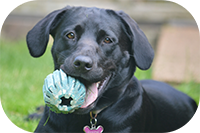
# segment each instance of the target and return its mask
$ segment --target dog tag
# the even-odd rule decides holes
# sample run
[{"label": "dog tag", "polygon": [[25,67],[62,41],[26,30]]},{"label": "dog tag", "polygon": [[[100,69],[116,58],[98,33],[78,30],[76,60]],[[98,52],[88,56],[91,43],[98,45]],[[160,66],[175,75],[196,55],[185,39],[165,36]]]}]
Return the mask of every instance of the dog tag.
[{"label": "dog tag", "polygon": [[84,126],[83,131],[86,133],[102,133],[104,129],[103,128],[102,126],[98,126],[96,129],[97,120],[96,117],[92,117],[92,113],[90,113],[91,117],[90,121],[91,125],[91,129],[89,126]]},{"label": "dog tag", "polygon": [[96,127],[92,127],[90,128],[89,126],[85,126],[83,130],[84,130],[85,133],[102,133],[103,131],[103,127],[102,126],[98,126],[96,129]]}]

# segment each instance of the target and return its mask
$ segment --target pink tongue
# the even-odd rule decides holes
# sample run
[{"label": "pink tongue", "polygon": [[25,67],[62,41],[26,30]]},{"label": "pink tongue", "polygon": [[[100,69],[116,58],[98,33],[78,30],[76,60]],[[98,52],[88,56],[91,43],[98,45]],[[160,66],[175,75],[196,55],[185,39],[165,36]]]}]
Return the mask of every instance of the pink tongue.
[{"label": "pink tongue", "polygon": [[98,94],[97,83],[93,83],[92,85],[87,88],[85,100],[82,106],[81,107],[81,108],[85,108],[95,101],[97,98]]}]

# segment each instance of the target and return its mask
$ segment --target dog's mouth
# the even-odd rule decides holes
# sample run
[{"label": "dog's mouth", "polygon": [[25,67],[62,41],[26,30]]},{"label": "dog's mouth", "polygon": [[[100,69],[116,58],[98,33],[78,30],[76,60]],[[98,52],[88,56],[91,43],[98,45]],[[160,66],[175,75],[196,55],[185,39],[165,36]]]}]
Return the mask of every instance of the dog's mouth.
[{"label": "dog's mouth", "polygon": [[109,83],[111,76],[112,75],[110,75],[106,77],[102,80],[95,83],[90,83],[89,81],[82,79],[77,78],[81,81],[79,82],[81,82],[85,85],[86,89],[86,93],[85,100],[82,106],[80,107],[82,108],[86,108],[90,105],[95,102],[95,101],[98,97],[100,95],[104,92],[106,88],[108,83]]},{"label": "dog's mouth", "polygon": [[[95,82],[94,83],[87,80],[81,77],[74,76],[70,74],[69,76],[73,77],[77,79],[82,83],[83,83],[86,89],[86,94],[85,99],[83,105],[79,108],[84,109],[88,107],[97,100],[98,97],[105,91],[110,80],[112,76],[112,74],[108,74],[110,75],[104,77],[103,79],[102,77],[102,80]],[[68,74],[62,66],[61,65],[61,69],[68,75]]]}]

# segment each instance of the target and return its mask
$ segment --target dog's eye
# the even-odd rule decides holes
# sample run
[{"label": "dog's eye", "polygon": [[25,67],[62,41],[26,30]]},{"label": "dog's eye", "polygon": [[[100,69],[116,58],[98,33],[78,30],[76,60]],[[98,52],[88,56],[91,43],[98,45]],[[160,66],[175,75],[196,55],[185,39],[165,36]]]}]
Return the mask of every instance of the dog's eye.
[{"label": "dog's eye", "polygon": [[71,32],[65,35],[68,37],[66,38],[73,39],[75,38],[75,34],[73,32]]},{"label": "dog's eye", "polygon": [[108,43],[106,44],[112,43],[112,40],[108,37],[107,36],[104,40],[104,43]]}]

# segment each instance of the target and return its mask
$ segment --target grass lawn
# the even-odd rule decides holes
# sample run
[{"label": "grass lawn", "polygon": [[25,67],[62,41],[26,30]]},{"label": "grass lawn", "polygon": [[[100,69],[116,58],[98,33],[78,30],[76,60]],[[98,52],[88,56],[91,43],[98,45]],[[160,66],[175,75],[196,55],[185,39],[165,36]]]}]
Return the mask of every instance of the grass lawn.
[{"label": "grass lawn", "polygon": [[[26,118],[28,114],[35,112],[35,108],[40,105],[44,105],[42,92],[42,88],[45,77],[50,73],[54,71],[52,58],[50,52],[50,45],[46,52],[42,57],[38,58],[34,58],[30,56],[25,42],[26,41],[14,42],[1,41],[0,48],[0,84],[1,84],[0,88],[0,92],[1,102],[4,110],[7,115],[14,124],[23,129],[28,131],[33,132],[37,125],[39,121],[27,121]],[[199,103],[200,90],[199,88],[200,84],[195,83],[191,82],[189,83],[184,83],[179,85],[175,85],[177,89],[186,93],[196,100],[196,102]],[[151,79],[151,69],[146,71],[137,70],[135,75],[140,79]]]}]

